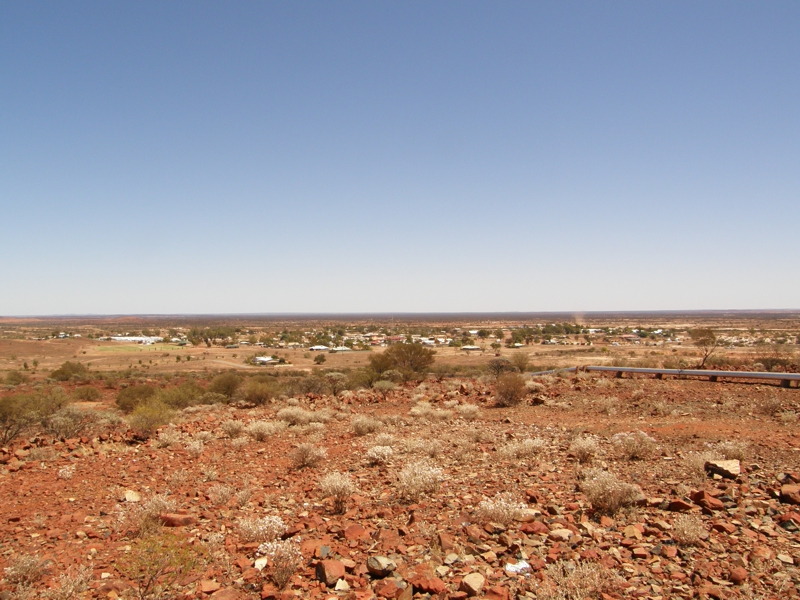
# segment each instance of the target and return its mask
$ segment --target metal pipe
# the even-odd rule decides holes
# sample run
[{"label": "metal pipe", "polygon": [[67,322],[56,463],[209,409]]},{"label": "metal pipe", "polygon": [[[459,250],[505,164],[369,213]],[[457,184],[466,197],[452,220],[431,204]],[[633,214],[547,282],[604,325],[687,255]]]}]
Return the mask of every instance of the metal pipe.
[{"label": "metal pipe", "polygon": [[724,377],[729,378],[764,379],[786,381],[796,381],[800,382],[800,374],[794,373],[780,373],[758,372],[702,370],[667,369],[645,368],[625,367],[603,366],[587,366],[582,368],[587,371],[595,371],[625,373],[636,373],[662,375],[687,376],[696,376],[714,378]]}]

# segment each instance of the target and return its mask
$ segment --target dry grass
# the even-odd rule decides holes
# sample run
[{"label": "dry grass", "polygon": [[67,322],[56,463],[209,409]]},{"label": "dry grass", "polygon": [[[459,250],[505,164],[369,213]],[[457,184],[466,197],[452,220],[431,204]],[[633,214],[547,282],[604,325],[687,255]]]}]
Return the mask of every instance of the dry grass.
[{"label": "dry grass", "polygon": [[651,457],[657,450],[657,445],[656,440],[642,431],[618,433],[612,437],[612,442],[620,451],[623,457],[629,460],[642,460]]},{"label": "dry grass", "polygon": [[409,410],[409,415],[414,418],[431,422],[440,422],[450,420],[453,416],[453,412],[449,410],[436,409],[426,401],[420,401]]},{"label": "dry grass", "polygon": [[539,591],[536,597],[545,600],[587,600],[596,598],[613,584],[610,572],[597,563],[583,562],[574,563],[570,561],[560,561],[549,566],[546,571],[547,581],[543,589]]},{"label": "dry grass", "polygon": [[522,440],[510,442],[499,449],[499,453],[503,458],[510,459],[523,459],[530,458],[539,454],[547,447],[547,443],[542,439],[537,437],[535,438],[527,438]]},{"label": "dry grass", "polygon": [[140,503],[123,512],[120,519],[125,527],[134,535],[140,537],[146,536],[160,529],[162,523],[159,515],[176,511],[176,504],[165,495],[156,495],[145,501]]},{"label": "dry grass", "polygon": [[186,450],[189,455],[195,458],[200,456],[204,450],[204,442],[200,439],[189,442],[186,446]]},{"label": "dry grass", "polygon": [[701,519],[694,515],[684,514],[679,516],[673,521],[672,537],[680,546],[693,546],[699,543],[705,530]]},{"label": "dry grass", "polygon": [[71,569],[65,573],[63,573],[56,579],[57,587],[49,590],[43,596],[49,600],[71,600],[78,597],[87,590],[92,579],[93,573],[91,567],[85,566],[81,566],[76,569]]},{"label": "dry grass", "polygon": [[244,430],[244,433],[255,441],[263,442],[272,436],[286,429],[287,425],[286,422],[281,421],[277,422],[273,421],[254,421],[247,426]]},{"label": "dry grass", "polygon": [[181,436],[179,432],[172,428],[167,428],[167,429],[160,431],[158,436],[155,441],[156,447],[161,448],[166,448],[175,445],[181,441]]},{"label": "dry grass", "polygon": [[233,487],[222,484],[215,484],[208,489],[208,496],[213,503],[219,505],[226,505],[234,495],[235,491]]},{"label": "dry grass", "polygon": [[605,514],[613,514],[626,507],[634,505],[642,494],[638,486],[622,482],[612,473],[598,469],[588,469],[581,474],[580,490],[585,494],[595,511]]},{"label": "dry grass", "polygon": [[383,424],[380,420],[367,416],[356,416],[352,422],[352,426],[354,433],[358,436],[363,436],[374,432],[381,428]]},{"label": "dry grass", "polygon": [[308,443],[301,443],[290,453],[290,458],[295,468],[300,469],[315,466],[325,459],[327,454],[325,450]]},{"label": "dry grass", "polygon": [[338,513],[343,513],[346,507],[347,501],[351,495],[355,492],[355,487],[350,477],[343,473],[335,471],[327,474],[319,481],[319,487],[324,497],[332,497],[334,504],[334,511]]},{"label": "dry grass", "polygon": [[365,456],[367,463],[374,466],[377,465],[385,465],[390,461],[394,453],[391,446],[378,446],[370,447]]},{"label": "dry grass", "polygon": [[238,524],[239,536],[242,542],[247,543],[260,543],[271,542],[279,539],[285,534],[287,527],[283,520],[279,517],[275,516],[268,516],[261,518],[245,518],[240,520]]},{"label": "dry grass", "polygon": [[575,456],[579,463],[586,464],[590,462],[596,457],[599,452],[599,446],[596,440],[593,436],[580,436],[575,439],[570,446],[569,451]]},{"label": "dry grass", "polygon": [[302,565],[303,558],[297,541],[290,539],[288,540],[277,540],[261,544],[256,552],[260,555],[269,558],[272,563],[272,580],[279,589],[283,589],[297,570]]},{"label": "dry grass", "polygon": [[234,439],[242,435],[246,426],[242,421],[229,420],[221,423],[221,428],[224,434],[229,438]]},{"label": "dry grass", "polygon": [[483,522],[491,522],[506,525],[522,518],[525,510],[527,508],[525,504],[516,500],[513,494],[508,492],[504,492],[496,495],[494,498],[481,501],[476,510],[476,515],[477,519]]},{"label": "dry grass", "polygon": [[473,404],[463,404],[456,407],[455,409],[459,416],[466,421],[470,421],[474,420],[478,417],[480,410],[478,406]]},{"label": "dry grass", "polygon": [[443,478],[441,469],[435,467],[426,462],[418,462],[407,465],[398,475],[397,484],[398,496],[404,500],[413,502],[418,500],[427,494],[433,493],[438,490]]},{"label": "dry grass", "polygon": [[7,582],[17,586],[28,586],[37,582],[43,577],[47,570],[48,561],[43,561],[36,556],[24,554],[19,554],[11,557],[8,561],[8,566],[4,568],[5,578]]},{"label": "dry grass", "polygon": [[743,461],[746,459],[748,451],[748,447],[746,443],[735,441],[727,441],[717,444],[715,449],[725,460],[736,460]]}]

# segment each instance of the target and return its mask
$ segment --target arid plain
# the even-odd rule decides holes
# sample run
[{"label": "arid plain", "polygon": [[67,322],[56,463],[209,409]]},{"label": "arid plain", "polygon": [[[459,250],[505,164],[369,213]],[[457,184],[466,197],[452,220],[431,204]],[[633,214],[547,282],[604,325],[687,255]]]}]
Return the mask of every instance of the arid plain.
[{"label": "arid plain", "polygon": [[0,595],[5,598],[694,598],[775,598],[800,596],[800,389],[777,380],[686,377],[557,370],[586,365],[625,367],[800,373],[800,314],[772,313],[409,316],[352,318],[156,317],[0,320],[0,353],[2,449],[0,453]]}]

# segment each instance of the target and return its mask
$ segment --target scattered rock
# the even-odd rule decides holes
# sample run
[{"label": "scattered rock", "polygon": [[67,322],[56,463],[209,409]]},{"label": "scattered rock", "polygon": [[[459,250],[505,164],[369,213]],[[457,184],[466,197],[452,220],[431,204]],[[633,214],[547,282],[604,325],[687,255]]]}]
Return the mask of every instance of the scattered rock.
[{"label": "scattered rock", "polygon": [[367,568],[370,574],[375,577],[382,578],[389,576],[396,570],[397,566],[395,562],[384,556],[372,556],[367,561]]},{"label": "scattered rock", "polygon": [[338,560],[322,560],[317,563],[315,571],[317,579],[323,582],[329,587],[333,587],[339,579],[344,577],[345,573],[345,568],[342,562]]},{"label": "scattered rock", "polygon": [[706,472],[710,474],[716,474],[728,479],[736,479],[741,473],[741,466],[739,460],[713,460],[711,461],[707,461],[704,466]]},{"label": "scattered rock", "polygon": [[469,597],[477,596],[481,591],[485,583],[485,579],[484,576],[476,572],[471,572],[462,579],[460,586],[460,590],[466,592]]}]

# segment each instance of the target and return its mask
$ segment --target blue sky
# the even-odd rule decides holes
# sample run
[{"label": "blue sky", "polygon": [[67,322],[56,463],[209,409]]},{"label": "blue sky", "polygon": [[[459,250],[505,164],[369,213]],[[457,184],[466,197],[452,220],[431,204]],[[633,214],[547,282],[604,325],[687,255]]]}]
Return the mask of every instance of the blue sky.
[{"label": "blue sky", "polygon": [[0,16],[0,314],[285,312],[552,311],[800,308],[800,4],[793,2],[457,2],[140,2],[3,2]]}]

